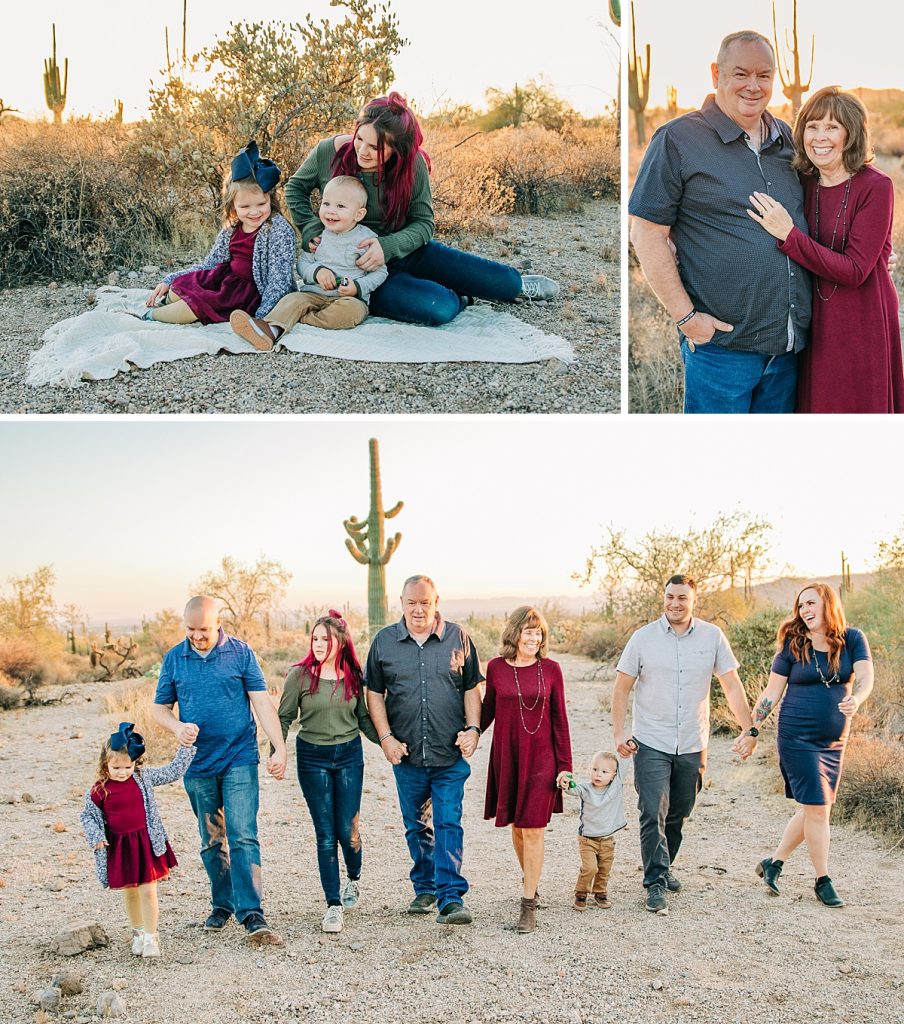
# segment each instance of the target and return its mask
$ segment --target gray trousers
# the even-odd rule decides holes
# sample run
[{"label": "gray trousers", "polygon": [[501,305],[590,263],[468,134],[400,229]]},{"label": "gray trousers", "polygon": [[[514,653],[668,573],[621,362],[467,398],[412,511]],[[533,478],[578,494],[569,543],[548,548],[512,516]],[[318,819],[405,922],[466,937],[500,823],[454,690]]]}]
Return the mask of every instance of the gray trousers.
[{"label": "gray trousers", "polygon": [[634,757],[634,782],[638,800],[641,853],[644,871],[644,887],[663,881],[681,846],[683,824],[693,809],[697,795],[702,787],[706,758],[706,750],[694,753],[680,754],[660,752],[638,741],[638,749]]}]

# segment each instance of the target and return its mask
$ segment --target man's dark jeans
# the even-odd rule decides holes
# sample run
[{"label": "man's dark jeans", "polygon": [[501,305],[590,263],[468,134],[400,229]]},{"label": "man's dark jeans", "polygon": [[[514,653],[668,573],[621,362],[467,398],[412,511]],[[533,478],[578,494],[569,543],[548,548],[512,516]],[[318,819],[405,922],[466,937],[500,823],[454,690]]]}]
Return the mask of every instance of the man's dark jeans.
[{"label": "man's dark jeans", "polygon": [[693,809],[697,795],[702,787],[707,751],[684,754],[665,753],[638,742],[638,749],[634,757],[634,782],[638,797],[641,853],[644,871],[644,887],[663,881],[681,846],[683,824]]},{"label": "man's dark jeans", "polygon": [[450,902],[461,901],[469,886],[461,872],[463,853],[463,832],[461,821],[464,786],[470,774],[470,766],[462,756],[453,765],[445,767],[415,767],[404,762],[393,766],[401,810],[406,830],[406,838],[413,864],[410,873],[415,895],[430,893],[436,895],[438,907],[442,909]]},{"label": "man's dark jeans", "polygon": [[298,738],[296,747],[298,779],[315,828],[319,873],[327,904],[340,906],[340,883],[337,845],[341,847],[348,877],[354,879],[360,878],[362,863],[362,848],[359,830],[359,815],[363,782],[364,764],[361,737],[345,743],[332,745],[315,745]]},{"label": "man's dark jeans", "polygon": [[389,261],[389,278],[371,294],[370,311],[372,315],[431,326],[437,326],[450,322],[467,306],[466,296],[494,301],[512,301],[522,292],[521,274],[510,266],[431,241],[406,256]]}]

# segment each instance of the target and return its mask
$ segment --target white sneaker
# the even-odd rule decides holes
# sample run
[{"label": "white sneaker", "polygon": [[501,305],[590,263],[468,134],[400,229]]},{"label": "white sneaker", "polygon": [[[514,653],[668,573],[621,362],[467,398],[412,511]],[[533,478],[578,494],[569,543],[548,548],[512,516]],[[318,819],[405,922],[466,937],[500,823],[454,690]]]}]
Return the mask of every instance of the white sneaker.
[{"label": "white sneaker", "polygon": [[531,300],[535,299],[545,301],[556,298],[560,292],[560,286],[553,280],[544,275],[522,275],[522,295]]},{"label": "white sneaker", "polygon": [[359,901],[360,892],[358,880],[348,879],[341,893],[341,902],[344,909],[351,909],[356,907]]},{"label": "white sneaker", "polygon": [[143,949],[141,954],[143,958],[155,958],[160,956],[160,952],[159,937],[157,933],[145,933]]},{"label": "white sneaker", "polygon": [[337,933],[342,931],[343,925],[343,910],[342,906],[329,906],[323,918],[321,928],[324,933]]},{"label": "white sneaker", "polygon": [[133,935],[131,945],[131,954],[141,956],[143,951],[145,938],[145,932],[141,929],[132,929]]}]

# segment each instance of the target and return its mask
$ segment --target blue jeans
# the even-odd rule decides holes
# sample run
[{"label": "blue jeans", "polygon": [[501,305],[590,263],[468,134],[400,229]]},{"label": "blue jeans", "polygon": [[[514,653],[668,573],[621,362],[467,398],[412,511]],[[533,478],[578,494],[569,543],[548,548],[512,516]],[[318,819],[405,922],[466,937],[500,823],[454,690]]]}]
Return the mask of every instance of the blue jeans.
[{"label": "blue jeans", "polygon": [[341,847],[348,876],[352,880],[360,877],[362,864],[362,847],[359,831],[359,818],[364,769],[362,742],[359,734],[353,741],[334,745],[314,745],[298,737],[296,746],[298,779],[315,828],[319,873],[327,905],[340,905],[340,885],[337,846]]},{"label": "blue jeans", "polygon": [[199,826],[201,841],[201,857],[210,881],[212,906],[234,914],[241,923],[250,913],[260,913],[262,895],[260,846],[257,834],[257,817],[259,801],[258,764],[233,767],[223,775],[184,778],[184,785]]},{"label": "blue jeans", "polygon": [[463,853],[463,832],[461,821],[464,786],[471,772],[468,762],[462,757],[452,765],[445,767],[415,767],[403,762],[393,767],[401,811],[406,829],[406,839],[413,864],[410,874],[415,894],[435,893],[440,911],[452,901],[461,901],[469,886],[461,872]]},{"label": "blue jeans", "polygon": [[391,260],[388,265],[389,278],[370,295],[370,314],[400,321],[436,326],[450,322],[467,306],[467,296],[495,301],[512,301],[522,292],[521,274],[512,267],[431,241],[406,256]]},{"label": "blue jeans", "polygon": [[794,413],[797,377],[797,356],[792,352],[772,356],[729,349],[713,342],[697,346],[693,353],[682,337],[681,354],[685,369],[685,413]]}]

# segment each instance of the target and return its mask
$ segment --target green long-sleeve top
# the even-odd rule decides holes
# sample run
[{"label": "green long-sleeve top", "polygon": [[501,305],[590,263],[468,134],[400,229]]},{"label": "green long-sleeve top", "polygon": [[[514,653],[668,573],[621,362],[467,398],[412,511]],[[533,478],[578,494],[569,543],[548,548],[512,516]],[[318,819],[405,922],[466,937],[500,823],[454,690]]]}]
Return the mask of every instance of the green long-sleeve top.
[{"label": "green long-sleeve top", "polygon": [[311,676],[306,668],[297,665],[288,673],[278,712],[284,740],[297,717],[300,721],[298,737],[314,745],[335,745],[352,741],[361,730],[373,743],[378,743],[378,736],[368,712],[363,691],[351,701],[345,701],[344,683],[322,678],[315,694],[310,693]]},{"label": "green long-sleeve top", "polygon": [[[362,223],[377,234],[387,262],[407,255],[431,240],[434,233],[434,215],[428,170],[423,155],[416,157],[415,174],[407,216],[401,228],[396,231],[383,220],[380,196],[382,190],[377,183],[377,173],[361,171],[356,175],[367,191],[367,214]],[[301,166],[286,183],[285,198],[294,223],[301,233],[303,250],[307,252],[311,240],[322,232],[323,228],[318,216],[311,210],[311,194],[316,189],[322,189],[332,176],[330,168],[336,152],[334,138],[329,138],[318,143],[310,152]]]}]

